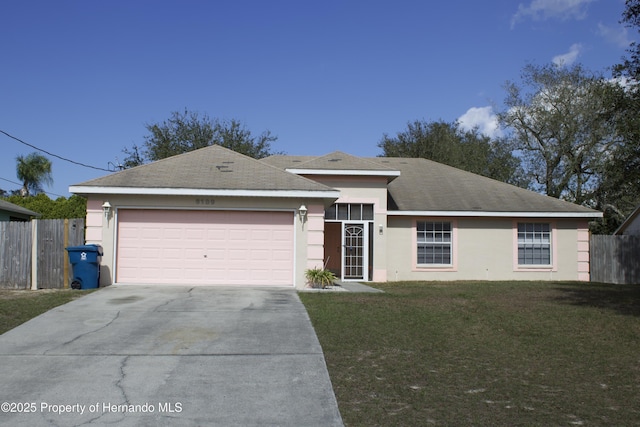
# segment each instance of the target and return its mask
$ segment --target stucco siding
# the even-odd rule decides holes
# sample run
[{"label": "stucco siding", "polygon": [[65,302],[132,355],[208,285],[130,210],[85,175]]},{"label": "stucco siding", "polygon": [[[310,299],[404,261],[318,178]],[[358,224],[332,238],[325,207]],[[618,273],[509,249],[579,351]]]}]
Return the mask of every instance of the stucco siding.
[{"label": "stucco siding", "polygon": [[[87,224],[91,220],[91,224],[101,222],[101,240],[98,239],[98,225],[92,225],[92,230],[87,232],[93,239],[86,238],[88,243],[97,243],[103,245],[104,255],[102,259],[101,278],[101,285],[105,286],[113,283],[113,277],[115,265],[115,251],[118,210],[130,208],[216,210],[279,210],[295,212],[294,219],[294,286],[300,288],[305,286],[304,272],[309,265],[308,259],[309,255],[322,261],[322,246],[317,245],[318,240],[316,236],[309,238],[309,230],[314,234],[318,234],[317,215],[324,215],[324,205],[311,205],[309,200],[281,198],[204,197],[200,196],[144,196],[122,195],[104,195],[102,196],[90,196],[88,201]],[[303,225],[298,214],[298,209],[302,204],[306,205],[311,215],[307,214],[307,220]],[[104,217],[101,205],[108,200],[112,207],[112,212],[109,219]],[[320,246],[309,250],[308,241],[316,242],[315,246]],[[308,227],[309,219],[313,227]]]},{"label": "stucco siding", "polygon": [[[424,268],[416,265],[416,257],[415,218],[405,217],[389,217],[387,261],[388,280],[584,280],[583,265],[579,264],[578,239],[578,226],[574,220],[553,220],[552,225],[552,265],[540,267],[517,266],[517,240],[514,240],[514,228],[518,222],[532,222],[528,219],[510,219],[458,218],[449,220],[455,224],[455,237],[452,266]],[[447,221],[446,218],[425,218],[429,220]]]},{"label": "stucco siding", "polygon": [[307,242],[306,265],[304,269],[323,268],[324,248],[324,205],[310,205],[308,207],[307,220],[304,226],[306,228]]},{"label": "stucco siding", "polygon": [[373,245],[373,262],[372,281],[383,282],[388,280],[387,261],[388,236],[387,229],[387,177],[339,176],[326,176],[310,175],[306,177],[340,191],[340,197],[335,203],[374,204],[373,241],[369,243]]},{"label": "stucco siding", "polygon": [[106,226],[106,221],[104,217],[102,206],[102,201],[90,199],[87,202],[87,207],[85,231],[85,239],[87,244],[97,244],[102,245],[104,224]]}]

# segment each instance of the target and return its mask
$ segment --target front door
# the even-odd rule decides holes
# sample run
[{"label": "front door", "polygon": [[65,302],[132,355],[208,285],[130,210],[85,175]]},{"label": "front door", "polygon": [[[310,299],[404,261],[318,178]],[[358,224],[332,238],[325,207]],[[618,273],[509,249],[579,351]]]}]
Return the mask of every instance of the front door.
[{"label": "front door", "polygon": [[342,223],[336,222],[326,222],[325,225],[324,260],[325,264],[325,268],[334,273],[337,277],[341,277],[342,265]]},{"label": "front door", "polygon": [[343,279],[348,280],[367,280],[364,275],[365,271],[364,266],[366,265],[365,260],[366,253],[365,248],[366,248],[365,229],[364,224],[360,223],[344,223],[343,244]]}]

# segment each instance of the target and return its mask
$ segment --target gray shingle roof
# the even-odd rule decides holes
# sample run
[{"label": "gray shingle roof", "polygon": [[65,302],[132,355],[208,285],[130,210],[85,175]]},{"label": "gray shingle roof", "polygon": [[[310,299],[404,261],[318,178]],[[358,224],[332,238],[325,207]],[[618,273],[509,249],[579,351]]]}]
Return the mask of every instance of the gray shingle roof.
[{"label": "gray shingle roof", "polygon": [[281,169],[222,147],[214,145],[133,168],[81,183],[76,186],[91,187],[157,188],[220,190],[274,190],[331,191],[329,187],[308,179],[287,172]]},{"label": "gray shingle roof", "polygon": [[310,160],[317,158],[317,156],[307,156],[285,155],[274,155],[259,160],[267,164],[283,169],[290,168],[298,168],[302,164]]},{"label": "gray shingle roof", "polygon": [[[372,163],[390,170],[399,170],[401,175],[388,184],[389,211],[446,212],[479,212],[548,213],[573,214],[589,216],[597,215],[598,211],[547,196],[426,159],[418,158],[398,158],[376,157],[374,158],[360,158],[359,165]],[[296,169],[319,168],[323,163],[327,164],[335,153],[319,158],[309,158],[309,156],[274,156],[260,160],[282,168]],[[345,163],[335,162],[342,170],[354,160],[346,160]],[[338,156],[344,154],[337,151]]]},{"label": "gray shingle roof", "polygon": [[495,180],[422,158],[392,158],[380,157],[369,160],[401,170],[401,175],[387,186],[393,205],[388,208],[404,211],[453,211],[476,212],[547,212],[589,214],[595,214],[597,211]]},{"label": "gray shingle roof", "polygon": [[4,200],[0,200],[0,210],[7,211],[13,213],[30,216],[39,217],[41,214]]},{"label": "gray shingle roof", "polygon": [[338,151],[336,151],[323,156],[311,158],[296,165],[290,165],[286,168],[296,169],[319,170],[339,170],[362,171],[392,171],[395,170],[383,164],[377,163],[369,160]]},{"label": "gray shingle roof", "polygon": [[285,169],[372,171],[372,174],[401,172],[388,186],[390,210],[407,211],[495,212],[564,213],[592,216],[598,211],[553,198],[439,163],[419,158],[360,158],[337,151],[324,156],[272,156],[259,161],[219,146],[212,146],[87,181],[76,186],[85,188],[98,187],[117,188],[226,190],[287,191],[308,191],[333,192],[330,187],[286,171]]}]

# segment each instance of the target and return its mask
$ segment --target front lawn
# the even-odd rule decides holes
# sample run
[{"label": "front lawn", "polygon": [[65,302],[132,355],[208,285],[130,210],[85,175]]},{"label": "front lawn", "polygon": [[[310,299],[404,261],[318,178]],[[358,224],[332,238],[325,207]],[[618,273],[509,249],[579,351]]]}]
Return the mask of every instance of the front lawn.
[{"label": "front lawn", "polygon": [[5,332],[57,306],[64,304],[93,291],[94,290],[55,290],[39,290],[35,291],[27,290],[0,290],[0,335]]},{"label": "front lawn", "polygon": [[321,343],[343,420],[347,426],[433,425],[458,426],[640,425],[640,287],[575,283],[523,282],[412,283],[376,284],[385,294],[325,293],[300,293]]}]

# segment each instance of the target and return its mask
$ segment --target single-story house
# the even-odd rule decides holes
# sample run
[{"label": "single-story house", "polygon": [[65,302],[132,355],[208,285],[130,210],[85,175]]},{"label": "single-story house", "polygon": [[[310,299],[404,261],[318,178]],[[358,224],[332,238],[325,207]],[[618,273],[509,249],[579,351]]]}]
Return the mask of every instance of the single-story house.
[{"label": "single-story house", "polygon": [[305,269],[327,266],[343,281],[458,280],[589,280],[589,221],[602,216],[600,212],[424,159],[416,158],[361,158],[337,151],[323,156],[297,156],[279,155],[257,160],[218,146],[212,146],[70,186],[70,192],[87,196],[86,242],[103,245],[101,284],[266,285],[305,287]]},{"label": "single-story house", "polygon": [[631,235],[640,236],[640,204],[636,208],[626,219],[614,233],[614,235]]},{"label": "single-story house", "polygon": [[9,202],[4,200],[0,200],[0,221],[29,221],[33,218],[36,218],[40,216],[40,214],[25,208]]}]

